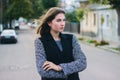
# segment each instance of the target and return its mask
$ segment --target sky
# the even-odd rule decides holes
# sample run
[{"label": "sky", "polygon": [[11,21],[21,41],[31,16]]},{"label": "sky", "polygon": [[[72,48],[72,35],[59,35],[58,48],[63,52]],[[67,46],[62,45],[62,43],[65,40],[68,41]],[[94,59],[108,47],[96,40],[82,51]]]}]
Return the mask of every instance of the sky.
[{"label": "sky", "polygon": [[77,8],[80,6],[79,2],[75,2],[78,0],[61,0],[66,3],[66,10],[70,11],[68,10],[73,10],[75,9],[71,6],[75,6]]}]

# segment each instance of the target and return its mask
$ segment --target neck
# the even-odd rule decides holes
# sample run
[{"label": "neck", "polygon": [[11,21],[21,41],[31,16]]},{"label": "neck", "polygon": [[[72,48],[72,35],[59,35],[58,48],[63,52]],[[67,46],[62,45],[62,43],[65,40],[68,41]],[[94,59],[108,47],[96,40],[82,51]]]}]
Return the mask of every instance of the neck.
[{"label": "neck", "polygon": [[51,34],[54,40],[60,40],[59,34],[61,33],[57,32],[50,31]]}]

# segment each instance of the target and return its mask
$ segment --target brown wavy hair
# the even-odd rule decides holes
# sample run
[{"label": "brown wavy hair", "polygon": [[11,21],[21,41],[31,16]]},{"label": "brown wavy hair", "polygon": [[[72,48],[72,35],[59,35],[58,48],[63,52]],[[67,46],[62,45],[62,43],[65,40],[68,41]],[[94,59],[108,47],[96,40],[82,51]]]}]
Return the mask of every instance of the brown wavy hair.
[{"label": "brown wavy hair", "polygon": [[45,35],[50,32],[50,25],[49,27],[48,22],[50,22],[55,18],[57,14],[61,13],[65,14],[65,11],[62,9],[58,7],[53,7],[49,9],[46,14],[40,17],[40,25],[39,25],[37,30],[37,34],[41,34],[39,35],[41,36]]}]

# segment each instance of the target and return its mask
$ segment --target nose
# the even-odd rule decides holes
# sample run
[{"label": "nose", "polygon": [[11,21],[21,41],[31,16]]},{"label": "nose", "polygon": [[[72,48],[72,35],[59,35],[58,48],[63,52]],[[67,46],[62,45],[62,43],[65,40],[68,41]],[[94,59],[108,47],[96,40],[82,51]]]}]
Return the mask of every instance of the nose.
[{"label": "nose", "polygon": [[65,21],[61,21],[61,26],[65,26]]}]

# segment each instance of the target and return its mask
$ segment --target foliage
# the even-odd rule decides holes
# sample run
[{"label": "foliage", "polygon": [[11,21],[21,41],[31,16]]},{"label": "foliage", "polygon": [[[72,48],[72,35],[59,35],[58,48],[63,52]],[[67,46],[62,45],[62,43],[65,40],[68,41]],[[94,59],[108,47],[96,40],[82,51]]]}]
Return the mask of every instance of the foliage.
[{"label": "foliage", "polygon": [[59,1],[60,0],[51,0],[53,1],[47,0],[2,0],[2,11],[3,9],[2,13],[3,12],[2,16],[2,20],[4,25],[7,26],[8,22],[11,26],[11,21],[15,19],[19,19],[17,18],[22,17],[29,19],[37,18],[42,15],[44,11],[47,11],[45,10],[51,7],[56,6],[57,6],[57,5]]},{"label": "foliage", "polygon": [[111,48],[115,50],[116,50],[120,52],[120,48]]},{"label": "foliage", "polygon": [[105,41],[106,40],[101,40],[99,43],[98,40],[95,44],[95,46],[98,46],[109,45],[109,42]]},{"label": "foliage", "polygon": [[92,3],[97,3],[100,4],[98,3],[104,4],[108,4],[108,0],[89,0],[91,4]]},{"label": "foliage", "polygon": [[78,38],[78,40],[83,41],[84,39],[85,38],[82,37]]},{"label": "foliage", "polygon": [[67,12],[66,15],[67,20],[71,22],[79,22],[83,19],[84,13],[84,11],[80,8],[77,10],[75,10],[71,12]]},{"label": "foliage", "polygon": [[53,1],[49,0],[40,0],[42,1],[42,5],[44,9],[48,9],[52,7],[56,7],[58,4],[59,0],[51,0]]},{"label": "foliage", "polygon": [[76,16],[77,16],[76,11],[74,11],[66,13],[66,19],[71,22],[79,22],[79,21]]},{"label": "foliage", "polygon": [[32,14],[31,18],[37,18],[42,15],[44,10],[42,4],[41,6],[42,2],[41,0],[30,0],[32,4],[32,7],[34,11],[33,16]]},{"label": "foliage", "polygon": [[92,44],[96,46],[100,46],[109,45],[109,42],[104,40],[99,41],[94,39],[82,38],[78,38],[79,40],[87,43]]},{"label": "foliage", "polygon": [[25,18],[30,18],[31,17],[33,13],[32,4],[29,0],[12,0],[12,3],[10,3],[9,7],[6,12],[6,15],[11,15],[9,16],[13,19],[17,19],[21,16]]},{"label": "foliage", "polygon": [[3,7],[2,5],[3,10],[2,8],[3,12],[3,18],[2,16],[3,20],[3,24],[5,24],[5,25],[9,22],[11,25],[11,21],[14,19],[18,19],[19,17],[30,18],[32,17],[30,16],[32,16],[34,12],[32,8],[32,2],[31,4],[30,0],[3,0],[3,5],[2,3]]},{"label": "foliage", "polygon": [[120,9],[120,0],[108,0],[110,5],[112,5],[113,9],[114,8]]},{"label": "foliage", "polygon": [[80,8],[77,10],[77,16],[76,16],[78,21],[81,21],[83,18],[84,14],[84,10]]},{"label": "foliage", "polygon": [[101,20],[101,25],[103,25],[104,21],[104,17],[102,15]]},{"label": "foliage", "polygon": [[98,41],[91,39],[86,41],[89,43],[96,43]]},{"label": "foliage", "polygon": [[88,39],[87,41],[88,43],[92,43],[96,46],[110,45],[108,44],[110,43],[104,40],[99,41],[92,39]]},{"label": "foliage", "polygon": [[108,4],[112,5],[113,8],[120,8],[120,0],[89,0],[91,4],[92,3],[104,4]]}]

